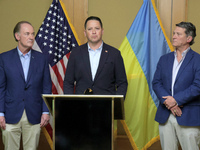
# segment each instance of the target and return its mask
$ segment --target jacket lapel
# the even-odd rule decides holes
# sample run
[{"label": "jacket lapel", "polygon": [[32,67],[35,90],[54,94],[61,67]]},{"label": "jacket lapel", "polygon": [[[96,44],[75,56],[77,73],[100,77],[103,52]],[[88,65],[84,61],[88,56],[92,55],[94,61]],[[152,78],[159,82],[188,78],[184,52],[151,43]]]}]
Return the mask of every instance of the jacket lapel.
[{"label": "jacket lapel", "polygon": [[186,56],[178,72],[175,82],[178,81],[176,80],[180,78],[179,77],[185,68],[192,59],[193,57],[193,51],[190,49],[186,55]]},{"label": "jacket lapel", "polygon": [[[169,65],[169,69],[168,67],[169,72],[169,76],[168,74],[169,78],[169,82],[172,83],[172,74],[174,61],[174,53],[171,53],[170,56],[169,61],[168,59]],[[167,62],[166,61],[166,63],[167,63]],[[167,65],[166,64],[166,66],[167,66]]]},{"label": "jacket lapel", "polygon": [[94,81],[95,81],[102,70],[105,63],[109,54],[109,50],[107,50],[104,46],[106,44],[103,44],[103,48],[102,50],[100,59],[98,68],[95,76]]},{"label": "jacket lapel", "polygon": [[15,65],[16,64],[20,74],[22,77],[25,83],[25,79],[23,70],[22,65],[18,52],[17,47],[16,50],[14,52],[14,59],[13,60],[15,61]]},{"label": "jacket lapel", "polygon": [[29,82],[30,84],[30,80],[35,68],[36,59],[35,55],[34,50],[31,51],[31,55],[29,69],[27,77],[27,82],[26,80],[27,85],[26,83],[27,86]]},{"label": "jacket lapel", "polygon": [[83,58],[82,56],[83,59],[86,71],[88,73],[89,77],[91,80],[92,82],[92,75],[91,71],[90,62],[88,48],[87,44],[85,44],[85,45],[81,51],[82,53]]}]

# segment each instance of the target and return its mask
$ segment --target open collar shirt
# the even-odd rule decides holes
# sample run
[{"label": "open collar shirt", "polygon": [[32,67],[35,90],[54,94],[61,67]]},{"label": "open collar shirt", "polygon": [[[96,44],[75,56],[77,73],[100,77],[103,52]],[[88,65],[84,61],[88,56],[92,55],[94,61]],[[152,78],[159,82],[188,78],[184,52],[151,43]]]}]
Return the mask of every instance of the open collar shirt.
[{"label": "open collar shirt", "polygon": [[103,41],[101,45],[98,49],[95,50],[91,49],[91,48],[88,43],[88,50],[89,54],[90,64],[92,76],[93,82],[98,68],[101,54],[103,46]]},{"label": "open collar shirt", "polygon": [[190,49],[190,47],[188,47],[182,54],[182,60],[181,58],[180,62],[178,62],[177,57],[177,52],[175,49],[174,54],[174,62],[173,66],[172,79],[172,97],[174,94],[174,86],[177,74],[185,58],[187,53]]}]

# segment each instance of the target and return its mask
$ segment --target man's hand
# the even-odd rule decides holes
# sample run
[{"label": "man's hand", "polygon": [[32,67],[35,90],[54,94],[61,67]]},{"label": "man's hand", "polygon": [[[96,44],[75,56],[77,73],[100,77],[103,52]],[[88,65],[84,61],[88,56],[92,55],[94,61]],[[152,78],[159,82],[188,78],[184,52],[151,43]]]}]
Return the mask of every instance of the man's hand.
[{"label": "man's hand", "polygon": [[0,129],[1,127],[4,131],[6,128],[5,117],[4,116],[0,116]]},{"label": "man's hand", "polygon": [[181,116],[182,114],[182,110],[179,108],[181,107],[179,107],[176,105],[170,109],[174,116]]},{"label": "man's hand", "polygon": [[50,118],[49,114],[42,114],[41,119],[40,127],[45,127],[49,122]]},{"label": "man's hand", "polygon": [[175,99],[171,96],[164,96],[161,98],[165,99],[164,103],[167,108],[170,109],[176,105],[177,105],[177,103]]}]

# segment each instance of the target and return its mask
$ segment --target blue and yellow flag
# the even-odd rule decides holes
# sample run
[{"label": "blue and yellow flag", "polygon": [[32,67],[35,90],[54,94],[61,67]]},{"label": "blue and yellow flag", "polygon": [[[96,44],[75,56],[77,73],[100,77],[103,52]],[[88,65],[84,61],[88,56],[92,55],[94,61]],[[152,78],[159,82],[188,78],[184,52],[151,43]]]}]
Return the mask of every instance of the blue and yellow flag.
[{"label": "blue and yellow flag", "polygon": [[123,41],[119,49],[123,57],[128,81],[128,90],[126,95],[125,106],[125,122],[121,121],[129,138],[134,149],[135,150],[147,149],[149,147],[155,142],[159,140],[158,123],[154,121],[155,114],[158,106],[159,102],[152,88],[152,81],[154,73],[156,69],[157,62],[162,55],[170,52],[173,48],[169,40],[166,35],[163,27],[157,10],[155,4],[154,0],[143,0],[143,4],[140,9],[126,36]]}]

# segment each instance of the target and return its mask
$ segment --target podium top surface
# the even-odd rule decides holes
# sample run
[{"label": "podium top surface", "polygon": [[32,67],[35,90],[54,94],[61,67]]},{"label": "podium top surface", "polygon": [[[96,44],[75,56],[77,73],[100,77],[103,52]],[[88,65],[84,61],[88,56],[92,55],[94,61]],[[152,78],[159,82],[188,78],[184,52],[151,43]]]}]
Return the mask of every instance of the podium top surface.
[{"label": "podium top surface", "polygon": [[58,100],[98,100],[110,100],[114,102],[115,119],[124,119],[124,99],[123,95],[96,95],[90,94],[92,95],[86,95],[70,94],[65,94],[61,95],[55,94],[42,94],[42,96],[51,114],[53,114],[52,110],[53,100],[57,101]]},{"label": "podium top surface", "polygon": [[57,94],[42,94],[42,97],[45,98],[45,97],[48,98],[65,98],[69,97],[74,98],[82,98],[80,97],[85,98],[123,98],[123,95],[96,95],[90,94],[92,95],[87,95],[73,94],[61,94],[63,95],[59,94],[61,95]]}]

